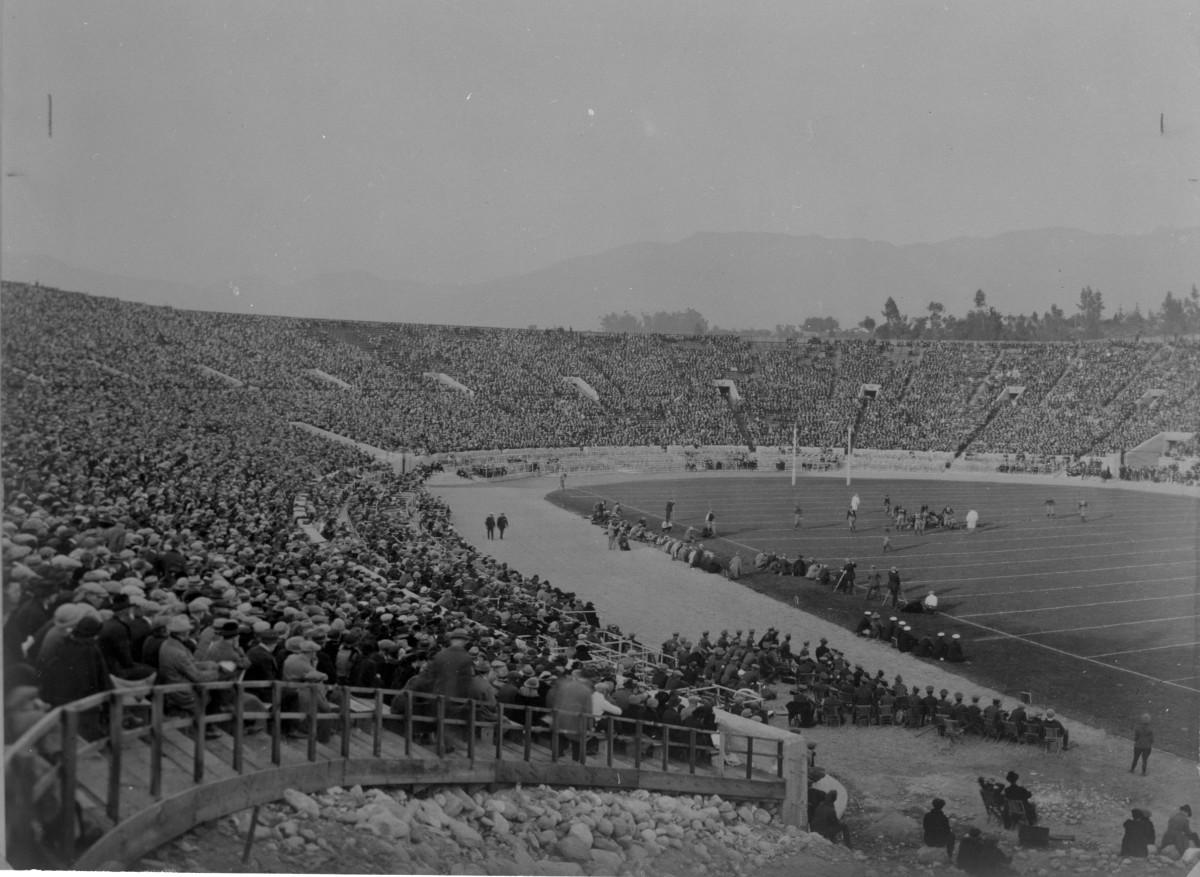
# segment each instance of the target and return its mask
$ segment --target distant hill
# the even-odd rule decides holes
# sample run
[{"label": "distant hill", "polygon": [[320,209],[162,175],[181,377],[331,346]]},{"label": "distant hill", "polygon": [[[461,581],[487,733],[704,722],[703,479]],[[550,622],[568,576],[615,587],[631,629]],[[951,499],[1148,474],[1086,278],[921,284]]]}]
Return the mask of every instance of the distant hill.
[{"label": "distant hill", "polygon": [[750,233],[702,233],[675,243],[638,243],[571,259],[528,274],[464,286],[435,286],[381,278],[365,272],[326,273],[288,286],[252,276],[207,289],[134,277],[117,277],[84,270],[45,257],[5,258],[4,279],[30,281],[129,300],[208,310],[347,319],[597,329],[603,313],[673,311],[694,307],[712,323],[728,328],[771,328],[778,323],[800,323],[807,316],[833,316],[849,327],[868,314],[879,320],[884,299],[891,295],[907,315],[921,315],[930,301],[941,301],[952,314],[966,313],[977,289],[984,289],[990,303],[1003,313],[1043,312],[1056,303],[1071,315],[1083,285],[1102,291],[1110,315],[1119,307],[1155,310],[1169,289],[1181,296],[1200,280],[1200,229],[1160,230],[1144,235],[1098,235],[1071,229],[1044,229],[1009,233],[990,238],[962,238],[931,244],[897,245],[865,240]]}]

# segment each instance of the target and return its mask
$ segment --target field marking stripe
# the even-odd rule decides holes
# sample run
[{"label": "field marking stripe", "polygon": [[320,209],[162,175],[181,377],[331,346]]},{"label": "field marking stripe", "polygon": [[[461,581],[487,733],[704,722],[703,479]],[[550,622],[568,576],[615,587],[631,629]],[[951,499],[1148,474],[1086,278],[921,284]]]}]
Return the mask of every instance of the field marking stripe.
[{"label": "field marking stripe", "polygon": [[1034,592],[1026,590],[1015,591],[973,593],[956,596],[955,600],[984,597],[1007,597],[1026,596],[1031,593],[1045,593],[1076,590],[1085,590],[1132,585],[1143,587],[1181,581],[1195,582],[1196,576],[1180,576],[1156,578],[1150,582],[1134,581],[1125,581],[1106,583],[1098,583],[1047,588],[1041,588]]},{"label": "field marking stripe", "polygon": [[1085,608],[1177,599],[1184,599],[1195,600],[1195,595],[1186,593],[1161,596],[1136,598],[1124,600],[1100,601],[1089,603],[1039,607],[1020,609],[1000,610],[989,612],[974,613],[953,616],[959,618],[974,618],[995,615],[1010,615]]},{"label": "field marking stripe", "polygon": [[[959,582],[1030,578],[1040,576],[1045,577],[1044,573],[1029,572],[1031,573],[1018,573],[1010,575],[999,575],[964,577],[957,577],[945,579],[922,579],[921,581],[927,583],[953,584]],[[1152,567],[1172,566],[1195,563],[1194,559],[1176,561],[1167,561],[1160,563],[1150,563],[1094,568],[1078,568],[1073,570],[1074,573],[1093,573],[1122,570],[1137,569],[1144,569]]]},{"label": "field marking stripe", "polygon": [[[1186,642],[1175,644],[1155,646],[1104,653],[1098,653],[1087,657],[1094,658],[1109,657],[1130,654],[1138,654],[1145,652],[1188,647],[1189,648],[1195,648],[1197,644],[1195,640],[1191,640]],[[1181,677],[1184,678],[1192,678],[1190,677]]]},{"label": "field marking stripe", "polygon": [[1043,643],[1027,639],[1023,636],[1004,632],[996,628],[965,619],[961,623],[986,631],[997,636],[1018,640],[1033,646],[1038,647],[1065,657],[1086,662],[1106,670],[1119,672],[1134,676],[1154,683],[1166,685],[1192,693],[1200,694],[1200,688],[1193,687],[1152,676],[1148,674],[1115,665],[1074,653]]},{"label": "field marking stripe", "polygon": [[1200,618],[1200,612],[1188,615],[1151,619],[1145,619],[1081,627],[1035,631],[1018,635],[1022,638],[1045,635],[1104,629],[1134,625],[1147,625],[1155,623],[1170,622],[1189,619]]}]

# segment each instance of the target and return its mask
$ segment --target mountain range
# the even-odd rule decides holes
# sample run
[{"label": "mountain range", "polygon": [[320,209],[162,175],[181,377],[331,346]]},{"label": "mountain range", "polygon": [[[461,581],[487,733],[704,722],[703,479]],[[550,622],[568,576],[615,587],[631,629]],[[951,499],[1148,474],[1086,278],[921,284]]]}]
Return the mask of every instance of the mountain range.
[{"label": "mountain range", "polygon": [[361,271],[322,274],[288,285],[260,277],[239,277],[208,287],[142,277],[105,274],[39,255],[5,255],[3,278],[152,304],[202,310],[356,320],[598,329],[603,314],[697,310],[712,324],[727,328],[771,328],[817,316],[834,316],[847,328],[869,314],[879,321],[885,299],[893,296],[903,313],[920,316],[931,301],[943,302],[948,313],[963,314],[972,307],[976,289],[984,290],[989,304],[1003,313],[1044,312],[1054,303],[1071,315],[1084,285],[1102,291],[1108,313],[1139,306],[1144,313],[1158,308],[1168,290],[1183,296],[1200,280],[1200,228],[1160,229],[1144,235],[1102,235],[1072,229],[1052,228],[1005,233],[991,238],[959,238],[936,243],[897,245],[876,241],[758,233],[699,233],[675,243],[637,243],[567,260],[530,273],[468,285],[432,285],[383,278]]}]

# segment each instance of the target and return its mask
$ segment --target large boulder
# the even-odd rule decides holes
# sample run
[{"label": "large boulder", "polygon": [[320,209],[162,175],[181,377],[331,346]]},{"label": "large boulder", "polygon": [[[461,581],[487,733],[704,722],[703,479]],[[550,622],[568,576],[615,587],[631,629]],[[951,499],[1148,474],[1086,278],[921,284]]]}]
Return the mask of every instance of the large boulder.
[{"label": "large boulder", "polygon": [[320,817],[320,805],[310,796],[297,790],[289,788],[284,791],[283,797],[287,804],[299,813],[314,819]]},{"label": "large boulder", "polygon": [[359,826],[368,830],[377,836],[392,839],[404,839],[409,837],[411,833],[411,827],[409,823],[385,808],[378,808],[367,818],[359,822]]},{"label": "large boulder", "polygon": [[924,865],[932,865],[945,862],[947,857],[947,853],[945,847],[938,847],[922,846],[918,851],[917,857],[919,862]]},{"label": "large boulder", "polygon": [[619,853],[600,849],[592,849],[590,853],[594,866],[592,870],[593,874],[615,875],[620,872],[624,864],[624,859]]},{"label": "large boulder", "polygon": [[452,835],[459,844],[465,846],[472,848],[478,848],[483,846],[483,836],[474,828],[465,822],[455,819],[448,820],[449,829]]},{"label": "large boulder", "polygon": [[593,846],[594,840],[592,832],[589,827],[581,822],[574,822],[571,826],[568,832],[568,836],[573,836],[579,839],[589,849]]},{"label": "large boulder", "polygon": [[591,851],[590,844],[585,844],[577,835],[569,834],[557,841],[554,847],[554,853],[566,860],[581,863],[591,861]]}]

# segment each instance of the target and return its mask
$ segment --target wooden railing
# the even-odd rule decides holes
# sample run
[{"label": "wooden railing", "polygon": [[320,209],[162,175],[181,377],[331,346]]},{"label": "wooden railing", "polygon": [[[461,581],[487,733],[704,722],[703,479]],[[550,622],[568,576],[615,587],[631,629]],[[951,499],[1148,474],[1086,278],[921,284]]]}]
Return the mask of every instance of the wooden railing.
[{"label": "wooden railing", "polygon": [[[745,745],[731,751],[726,736],[692,727],[659,724],[611,716],[596,722],[589,716],[505,704],[490,712],[477,703],[416,692],[342,687],[331,690],[332,710],[319,710],[315,686],[262,682],[219,682],[119,689],[95,695],[50,711],[5,750],[8,858],[15,867],[123,867],[196,824],[280,797],[285,787],[311,791],[335,785],[426,785],[442,783],[538,783],[653,790],[784,802],[789,821],[803,825],[806,759],[800,736],[787,740],[738,735]],[[194,706],[184,714],[169,709],[173,694],[194,694]]]}]

